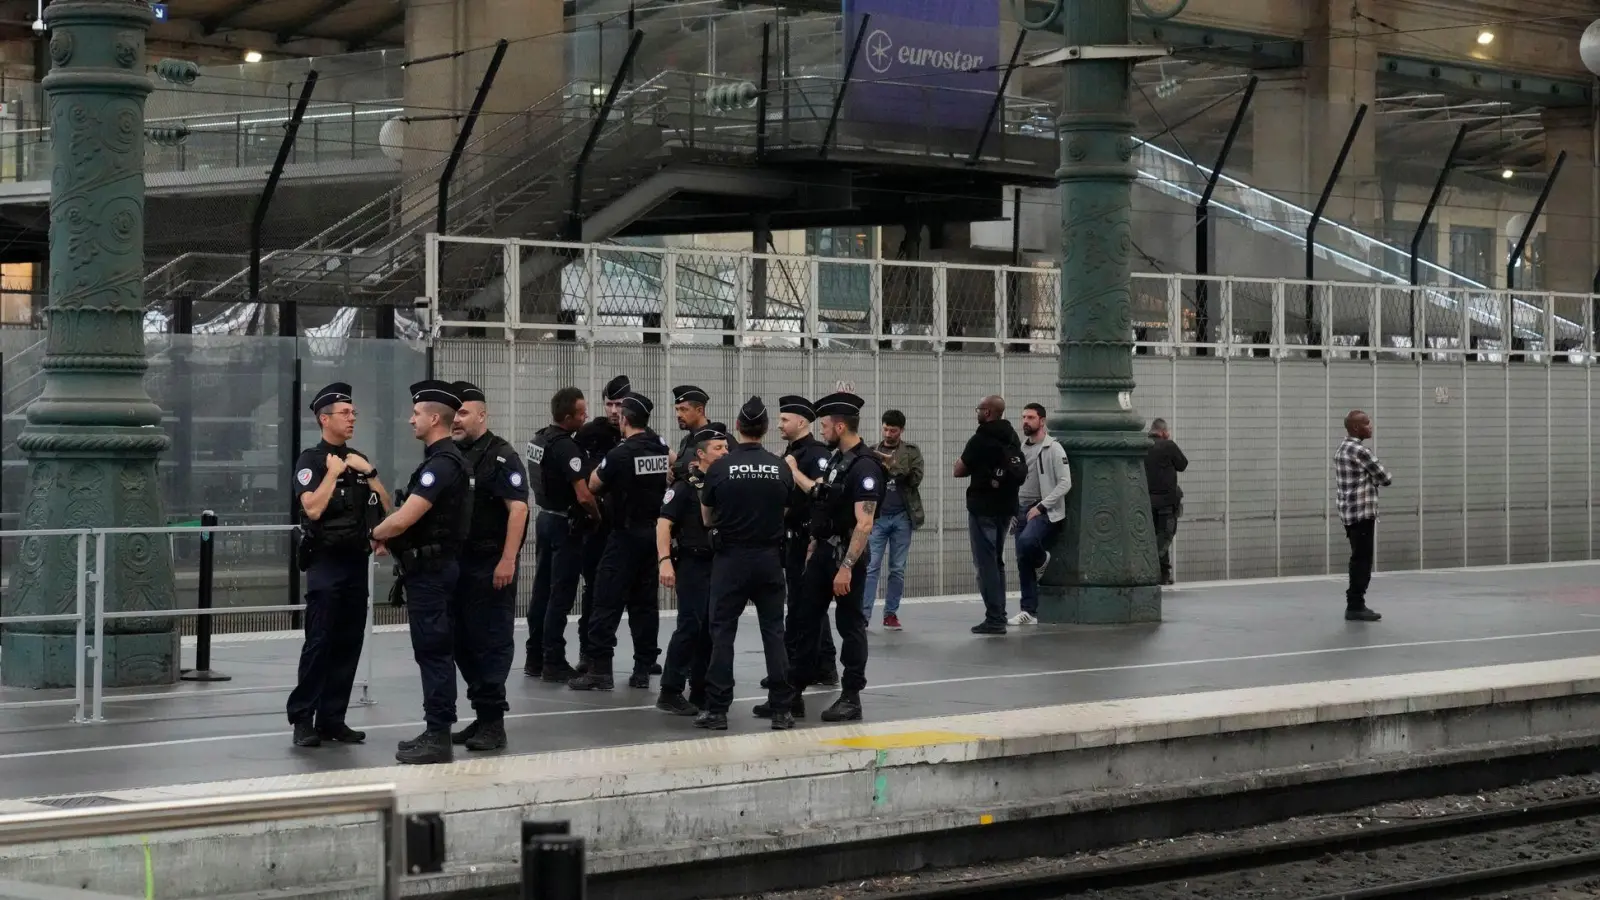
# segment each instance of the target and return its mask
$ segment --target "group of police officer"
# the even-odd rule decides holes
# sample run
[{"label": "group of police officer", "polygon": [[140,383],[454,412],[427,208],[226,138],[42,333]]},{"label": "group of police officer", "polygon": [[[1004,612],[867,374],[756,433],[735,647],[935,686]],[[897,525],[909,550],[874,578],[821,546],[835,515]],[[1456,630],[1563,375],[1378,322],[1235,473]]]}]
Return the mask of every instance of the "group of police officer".
[{"label": "group of police officer", "polygon": [[[414,740],[400,742],[396,759],[409,765],[448,762],[457,744],[478,752],[505,748],[506,682],[514,657],[514,609],[519,556],[527,531],[530,493],[539,513],[533,524],[537,569],[528,616],[525,674],[585,691],[613,690],[613,658],[622,617],[627,615],[634,649],[629,686],[648,689],[652,674],[662,675],[657,708],[724,731],[733,691],[733,648],[739,618],[747,603],[755,606],[766,659],[768,700],[753,711],[781,730],[806,714],[800,694],[808,685],[840,683],[826,612],[833,603],[843,672],[841,696],[821,717],[828,722],[860,719],[867,650],[862,603],[868,541],[886,475],[858,433],[862,398],[837,392],[813,404],[798,396],[781,397],[777,419],[788,446],[782,458],[762,448],[772,415],[759,396],[739,408],[733,430],[706,417],[707,393],[691,384],[672,389],[678,425],[686,432],[676,452],[649,426],[654,404],[620,375],[605,387],[606,417],[590,422],[583,392],[565,387],[551,398],[551,422],[529,442],[530,477],[512,446],[489,430],[485,393],[471,383],[428,380],[411,385],[413,435],[424,444],[423,458],[392,502],[369,458],[350,446],[357,415],[350,384],[330,383],[311,402],[322,439],[298,457],[292,478],[300,515],[299,566],[306,573],[305,640],[287,711],[296,747],[362,743],[367,736],[344,721],[366,630],[368,556],[392,556],[398,575],[393,599],[406,605],[414,657],[420,671],[426,727]],[[664,665],[660,666],[658,583],[676,591],[679,611]],[[567,661],[565,629],[582,581],[577,666]],[[458,669],[476,719],[455,733]],[[824,443],[810,433],[819,420]]]},{"label": "group of police officer", "polygon": [[[867,563],[867,543],[886,476],[858,434],[862,398],[839,392],[812,404],[799,395],[780,398],[777,421],[788,445],[782,458],[761,447],[774,416],[759,396],[750,398],[738,411],[733,429],[706,416],[709,394],[692,384],[672,388],[677,423],[685,433],[676,451],[649,427],[655,404],[619,375],[605,387],[606,418],[589,423],[582,392],[569,386],[551,397],[551,422],[530,441],[537,558],[525,673],[581,691],[614,689],[613,654],[622,615],[628,613],[635,651],[629,686],[648,689],[654,672],[662,675],[656,707],[673,715],[694,716],[697,727],[725,730],[733,688],[733,647],[739,617],[747,604],[755,605],[767,666],[768,701],[753,710],[781,730],[805,713],[799,693],[812,684],[840,684],[826,612],[834,604],[844,670],[841,696],[821,717],[828,722],[860,719],[867,653],[866,624],[860,605]],[[658,666],[657,583],[676,591],[678,615],[663,667]],[[585,585],[578,628],[579,665],[567,664],[563,631],[581,578]],[[810,434],[819,419],[825,445]]]},{"label": "group of police officer", "polygon": [[[392,557],[396,564],[416,663],[420,669],[426,730],[415,739],[401,742],[395,759],[408,765],[449,762],[454,744],[478,751],[505,748],[506,681],[514,658],[514,614],[517,568],[528,517],[528,484],[521,459],[504,439],[489,431],[485,395],[471,383],[428,380],[411,385],[413,435],[424,444],[423,460],[392,504],[369,458],[349,446],[357,416],[349,384],[335,382],[317,393],[311,405],[322,440],[299,456],[292,479],[302,521],[298,563],[306,574],[305,631],[298,681],[286,704],[295,746],[311,748],[325,743],[363,743],[366,735],[347,726],[345,717],[364,638],[368,599],[366,571],[370,552]],[[458,669],[476,720],[455,734]]]}]

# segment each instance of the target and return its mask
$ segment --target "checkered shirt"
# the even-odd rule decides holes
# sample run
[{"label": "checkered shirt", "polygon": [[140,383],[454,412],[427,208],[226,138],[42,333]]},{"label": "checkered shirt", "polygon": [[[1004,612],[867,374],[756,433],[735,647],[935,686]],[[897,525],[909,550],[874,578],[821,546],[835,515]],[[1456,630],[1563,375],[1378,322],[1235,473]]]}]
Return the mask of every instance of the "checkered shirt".
[{"label": "checkered shirt", "polygon": [[1390,475],[1368,447],[1356,438],[1346,437],[1333,455],[1333,468],[1338,508],[1342,522],[1348,525],[1366,519],[1376,519],[1378,512],[1378,487],[1392,484]]}]

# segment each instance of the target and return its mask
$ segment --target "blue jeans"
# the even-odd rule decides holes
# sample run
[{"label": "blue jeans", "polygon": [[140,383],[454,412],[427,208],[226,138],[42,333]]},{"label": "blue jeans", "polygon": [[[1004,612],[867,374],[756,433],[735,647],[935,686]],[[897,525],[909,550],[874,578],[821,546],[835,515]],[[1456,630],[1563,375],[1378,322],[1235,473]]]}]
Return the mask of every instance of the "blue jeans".
[{"label": "blue jeans", "polygon": [[885,594],[885,616],[896,616],[904,591],[905,573],[913,529],[909,515],[902,511],[877,518],[869,538],[870,557],[865,580],[862,606],[864,617],[870,622],[877,594],[877,587],[881,569],[886,557],[888,562],[888,579]]},{"label": "blue jeans", "polygon": [[1041,514],[1031,519],[1027,518],[1028,506],[1019,509],[1013,528],[1017,564],[1019,569],[1020,603],[1022,611],[1036,615],[1038,607],[1037,586],[1037,570],[1057,532],[1059,525],[1051,522],[1046,514]]},{"label": "blue jeans", "polygon": [[1005,538],[1012,518],[1010,514],[995,516],[979,516],[968,512],[969,538],[981,596],[985,606],[985,620],[987,624],[1004,626],[1006,622],[1006,585],[1003,556]]}]

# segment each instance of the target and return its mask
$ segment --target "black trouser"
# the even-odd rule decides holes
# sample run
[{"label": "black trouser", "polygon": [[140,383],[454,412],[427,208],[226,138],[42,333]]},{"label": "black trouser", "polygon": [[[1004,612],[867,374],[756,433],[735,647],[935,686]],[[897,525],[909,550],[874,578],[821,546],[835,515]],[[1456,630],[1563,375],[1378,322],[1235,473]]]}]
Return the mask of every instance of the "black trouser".
[{"label": "black trouser", "polygon": [[1348,609],[1360,609],[1366,606],[1366,592],[1370,582],[1374,558],[1375,540],[1375,518],[1366,518],[1344,525],[1351,548],[1349,564],[1349,584],[1346,596]]},{"label": "black trouser", "polygon": [[612,529],[597,571],[597,585],[588,630],[590,660],[602,673],[610,671],[617,642],[616,636],[624,610],[628,613],[630,629],[634,645],[634,670],[648,672],[658,657],[659,604],[657,597],[655,534],[653,528]]},{"label": "black trouser", "polygon": [[840,635],[841,686],[845,695],[854,695],[866,686],[865,668],[867,661],[867,625],[863,609],[864,584],[868,563],[867,554],[857,561],[851,572],[850,588],[845,596],[835,597],[833,590],[833,581],[838,571],[843,547],[836,548],[827,542],[819,542],[807,565],[798,609],[794,620],[801,631],[792,642],[799,656],[790,660],[790,670],[796,673],[794,683],[796,694],[814,682],[813,675],[817,670],[816,661],[820,655],[820,634],[827,628],[826,615],[829,603],[835,605],[835,622]]},{"label": "black trouser", "polygon": [[788,711],[794,695],[788,680],[789,665],[783,630],[785,585],[780,548],[728,547],[719,551],[714,558],[711,577],[711,656],[706,678],[707,710],[726,715],[733,699],[734,681],[733,673],[734,649],[739,619],[747,603],[754,603],[766,662],[769,706],[776,711]]},{"label": "black trouser", "polygon": [[463,557],[450,615],[453,628],[455,662],[467,687],[467,698],[480,721],[496,721],[502,719],[509,708],[506,698],[506,680],[513,662],[516,576],[504,588],[494,589],[493,573],[501,554],[495,554],[474,554]]},{"label": "black trouser", "polygon": [[1170,549],[1178,529],[1181,507],[1171,506],[1152,509],[1153,520],[1161,575],[1164,580],[1170,577],[1172,572]]},{"label": "black trouser", "polygon": [[583,562],[583,543],[580,536],[571,533],[571,523],[567,517],[542,510],[535,521],[536,567],[527,620],[529,635],[525,647],[526,667],[537,670],[544,662],[558,667],[565,659],[565,622],[576,599]]},{"label": "black trouser", "polygon": [[455,559],[433,560],[406,571],[404,587],[414,658],[420,669],[425,720],[429,731],[448,730],[456,721],[457,684],[454,657],[454,640],[450,609],[461,569]]},{"label": "black trouser", "polygon": [[704,697],[706,690],[706,675],[711,652],[710,601],[712,561],[709,557],[683,556],[673,562],[676,579],[677,617],[676,626],[668,644],[661,682],[662,693],[682,693],[687,682],[691,697]]},{"label": "black trouser", "polygon": [[368,604],[368,556],[364,553],[317,553],[307,571],[304,624],[305,638],[300,657],[297,684],[287,700],[287,715],[291,724],[308,723],[325,730],[344,722],[364,642]]},{"label": "black trouser", "polygon": [[595,589],[599,565],[609,538],[610,529],[600,525],[597,530],[584,536],[582,543],[582,565],[583,585],[581,596],[580,616],[578,623],[578,640],[580,657],[587,658],[592,656],[589,634],[589,624],[592,614]]},{"label": "black trouser", "polygon": [[[794,617],[797,604],[795,599],[801,595],[807,551],[810,539],[807,531],[790,531],[786,540],[784,562],[786,582],[787,613],[785,623],[785,633],[790,660],[797,658],[793,641],[795,635],[800,632]],[[837,668],[837,654],[831,628],[824,622],[820,629],[820,643],[818,653],[817,670],[809,680],[815,682],[823,674]]]}]

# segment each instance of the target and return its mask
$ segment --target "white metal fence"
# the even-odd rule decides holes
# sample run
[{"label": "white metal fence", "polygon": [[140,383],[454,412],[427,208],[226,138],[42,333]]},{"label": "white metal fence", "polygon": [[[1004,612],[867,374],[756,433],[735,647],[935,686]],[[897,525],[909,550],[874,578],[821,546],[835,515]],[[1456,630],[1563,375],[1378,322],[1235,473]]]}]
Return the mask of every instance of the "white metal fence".
[{"label": "white metal fence", "polygon": [[[1330,459],[1348,409],[1363,408],[1377,419],[1374,447],[1396,478],[1382,500],[1378,565],[1388,570],[1594,558],[1594,302],[1588,295],[1456,291],[1324,282],[1138,275],[1134,285],[1135,407],[1147,417],[1166,417],[1192,464],[1182,480],[1187,500],[1174,560],[1181,580],[1320,574],[1343,569],[1343,537],[1332,502]],[[973,425],[973,406],[984,394],[1001,393],[1015,416],[1027,401],[1055,407],[1057,270],[432,237],[429,244],[428,302],[440,376],[478,381],[489,394],[496,431],[521,443],[548,420],[547,399],[561,385],[576,384],[593,396],[612,375],[622,373],[660,402],[675,383],[707,388],[712,419],[727,419],[748,394],[825,393],[847,385],[868,399],[868,417],[899,408],[926,458],[927,526],[914,538],[907,578],[908,596],[972,592],[962,483],[949,473]]]}]

